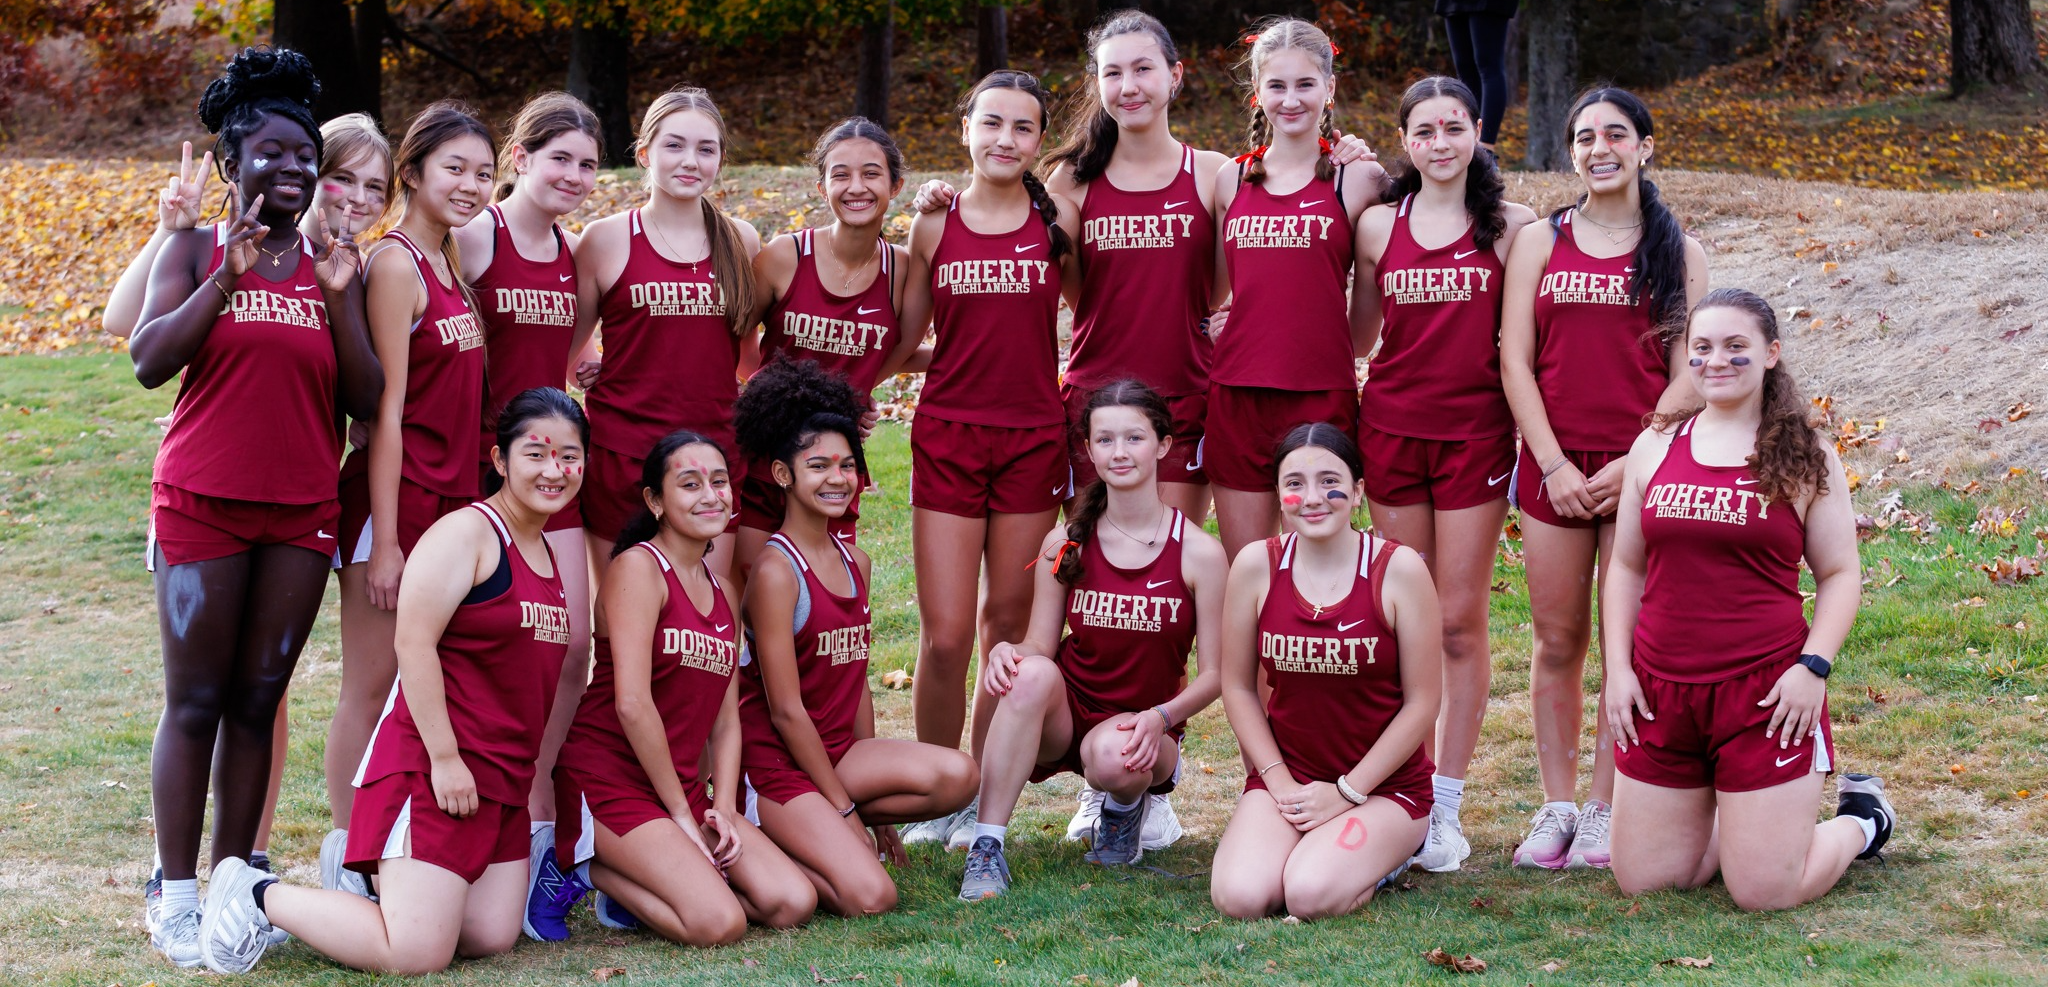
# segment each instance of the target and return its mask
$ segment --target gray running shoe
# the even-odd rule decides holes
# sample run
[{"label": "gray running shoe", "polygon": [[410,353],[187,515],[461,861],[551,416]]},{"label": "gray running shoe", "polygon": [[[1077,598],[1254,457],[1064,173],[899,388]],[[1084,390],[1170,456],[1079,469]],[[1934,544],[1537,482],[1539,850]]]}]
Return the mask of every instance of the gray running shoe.
[{"label": "gray running shoe", "polygon": [[242,974],[252,970],[271,944],[271,924],[256,902],[254,891],[259,885],[275,882],[277,878],[251,867],[241,858],[228,858],[215,867],[209,882],[199,936],[200,953],[208,969],[218,973]]},{"label": "gray running shoe", "polygon": [[150,945],[177,967],[189,969],[198,967],[203,963],[200,940],[202,921],[202,908],[196,904],[180,909],[166,909],[158,904],[156,926],[150,934]]},{"label": "gray running shoe", "polygon": [[1090,849],[1083,857],[1088,862],[1103,865],[1127,865],[1137,863],[1142,857],[1144,851],[1142,836],[1149,799],[1141,799],[1135,808],[1119,811],[1105,799]]},{"label": "gray running shoe", "polygon": [[1149,793],[1146,797],[1148,803],[1142,832],[1142,846],[1147,851],[1158,851],[1170,847],[1185,834],[1168,795]]},{"label": "gray running shoe", "polygon": [[333,829],[324,837],[320,848],[319,863],[321,886],[329,890],[340,890],[375,901],[377,897],[371,893],[364,875],[346,868],[345,861],[348,838],[346,830]]},{"label": "gray running shoe", "polygon": [[1092,838],[1097,820],[1100,815],[1103,793],[1085,784],[1078,797],[1079,807],[1066,828],[1065,840],[1069,842],[1087,842]]},{"label": "gray running shoe", "polygon": [[975,840],[975,832],[978,821],[978,795],[970,804],[955,815],[953,826],[947,837],[946,846],[947,850],[966,850]]},{"label": "gray running shoe", "polygon": [[1010,885],[1011,878],[1002,842],[991,836],[977,838],[968,851],[959,898],[964,901],[979,901],[1005,893]]},{"label": "gray running shoe", "polygon": [[1471,855],[1471,846],[1463,833],[1459,813],[1439,803],[1432,808],[1429,828],[1424,846],[1414,863],[1429,872],[1438,873],[1454,872],[1461,869],[1462,862]]}]

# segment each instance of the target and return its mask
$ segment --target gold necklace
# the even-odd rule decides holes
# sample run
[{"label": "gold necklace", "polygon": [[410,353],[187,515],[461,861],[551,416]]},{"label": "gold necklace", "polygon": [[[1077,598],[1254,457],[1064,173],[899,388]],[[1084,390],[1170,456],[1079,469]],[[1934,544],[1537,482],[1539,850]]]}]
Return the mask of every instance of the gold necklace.
[{"label": "gold necklace", "polygon": [[[1160,530],[1163,526],[1166,509],[1162,504],[1159,518],[1155,523],[1154,531],[1151,538],[1143,540],[1143,544],[1148,548],[1156,545]],[[1121,532],[1134,541],[1139,541],[1140,539],[1114,521],[1106,512],[1102,515],[1103,520],[1107,521],[1117,530]]]},{"label": "gold necklace", "polygon": [[1582,210],[1577,214],[1586,221],[1600,229],[1603,235],[1611,243],[1620,243],[1624,235],[1640,229],[1644,222],[1639,218],[1635,224],[1616,227],[1611,227],[1592,218]]},{"label": "gold necklace", "polygon": [[263,246],[259,241],[256,245],[258,250],[271,258],[271,267],[281,267],[281,259],[284,254],[288,253],[299,244],[299,235],[295,232],[292,241],[285,247],[274,253]]},{"label": "gold necklace", "polygon": [[[682,254],[672,244],[650,217],[643,224],[649,229],[653,230],[664,246],[668,248],[669,254],[679,258]],[[699,261],[684,261],[678,260],[677,263],[687,264],[692,275],[697,274]]]},{"label": "gold necklace", "polygon": [[[850,289],[852,284],[860,274],[865,271],[870,262],[879,262],[883,242],[878,238],[876,242],[876,250],[873,256],[856,268],[851,269],[842,284],[842,294]],[[835,225],[833,236],[835,249],[833,255],[837,258],[836,242],[844,228]]]}]

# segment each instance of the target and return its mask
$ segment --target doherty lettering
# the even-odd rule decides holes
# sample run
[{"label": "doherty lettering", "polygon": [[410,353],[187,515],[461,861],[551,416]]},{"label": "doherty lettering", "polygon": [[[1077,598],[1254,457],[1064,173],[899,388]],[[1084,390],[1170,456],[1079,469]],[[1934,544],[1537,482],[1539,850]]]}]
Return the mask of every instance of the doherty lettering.
[{"label": "doherty lettering", "polygon": [[1192,214],[1102,216],[1083,223],[1083,242],[1098,250],[1169,248],[1175,246],[1178,237],[1191,236],[1194,218]]},{"label": "doherty lettering", "polygon": [[870,322],[822,317],[794,311],[785,311],[782,330],[790,346],[820,353],[851,356],[861,356],[882,345],[889,331],[887,326]]},{"label": "doherty lettering", "polygon": [[648,316],[711,316],[723,318],[725,314],[724,299],[716,284],[705,282],[676,282],[651,281],[628,285],[628,303],[631,308],[641,310]]},{"label": "doherty lettering", "polygon": [[1278,672],[1347,675],[1358,675],[1361,665],[1373,665],[1379,637],[1342,637],[1297,635],[1260,632],[1261,656]]},{"label": "doherty lettering", "polygon": [[325,327],[325,300],[298,298],[268,290],[235,290],[229,298],[227,309],[237,323],[256,321],[276,323],[301,328],[319,330]]},{"label": "doherty lettering", "polygon": [[1539,294],[1550,298],[1554,304],[1584,304],[1630,306],[1628,279],[1624,274],[1603,274],[1581,271],[1555,271],[1545,274],[1540,285]]},{"label": "doherty lettering", "polygon": [[496,288],[493,295],[493,303],[498,314],[511,316],[514,324],[563,327],[575,325],[576,295],[570,292],[520,288]]},{"label": "doherty lettering", "polygon": [[978,294],[1027,294],[1036,287],[1048,285],[1051,262],[1043,260],[1017,259],[963,260],[943,263],[934,270],[933,290],[946,289],[957,295]]},{"label": "doherty lettering", "polygon": [[857,662],[866,662],[869,657],[871,624],[862,624],[822,631],[817,634],[815,653],[826,660],[831,667]]},{"label": "doherty lettering", "polygon": [[531,628],[533,640],[553,644],[566,644],[570,636],[569,612],[566,607],[520,601],[521,629]]},{"label": "doherty lettering", "polygon": [[435,321],[434,328],[442,345],[455,345],[459,351],[466,351],[482,346],[486,338],[481,323],[474,312],[465,312]]},{"label": "doherty lettering", "polygon": [[1316,215],[1249,215],[1232,218],[1226,226],[1226,235],[1238,249],[1306,249],[1315,241],[1327,241],[1335,217]]},{"label": "doherty lettering", "polygon": [[718,676],[727,676],[731,674],[736,661],[736,645],[731,639],[715,636],[691,629],[664,627],[660,629],[663,656],[673,656],[680,667],[702,670]]},{"label": "doherty lettering", "polygon": [[1665,483],[1651,486],[1646,497],[1645,507],[1655,511],[1655,517],[1743,525],[1748,524],[1753,504],[1758,521],[1768,518],[1768,500],[1759,492],[1745,489],[1684,483]]},{"label": "doherty lettering", "polygon": [[1382,275],[1382,294],[1390,304],[1403,305],[1470,301],[1477,294],[1489,292],[1492,271],[1483,267],[1465,267],[1411,268],[1389,271]]},{"label": "doherty lettering", "polygon": [[1156,632],[1168,624],[1178,624],[1179,609],[1184,599],[1180,597],[1123,594],[1094,590],[1075,590],[1069,596],[1069,618],[1078,625],[1116,630]]}]

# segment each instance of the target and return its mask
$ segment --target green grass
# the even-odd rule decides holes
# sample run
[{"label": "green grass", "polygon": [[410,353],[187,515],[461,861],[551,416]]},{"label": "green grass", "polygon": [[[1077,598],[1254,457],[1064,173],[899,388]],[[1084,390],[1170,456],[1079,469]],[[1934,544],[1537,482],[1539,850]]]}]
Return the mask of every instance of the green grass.
[{"label": "green grass", "polygon": [[[1722,888],[1625,900],[1603,874],[1515,872],[1505,858],[1538,800],[1527,713],[1528,617],[1520,567],[1504,557],[1493,613],[1495,696],[1467,799],[1466,824],[1477,851],[1461,875],[1417,875],[1355,916],[1320,924],[1221,921],[1208,904],[1205,869],[1243,774],[1219,708],[1190,726],[1190,778],[1175,800],[1192,836],[1146,862],[1167,873],[1094,869],[1056,838],[1078,783],[1067,777],[1029,791],[1014,827],[1014,893],[973,907],[954,901],[960,859],[922,848],[899,875],[903,905],[895,914],[853,921],[822,917],[796,933],[754,933],[736,947],[698,952],[600,928],[583,913],[568,945],[523,944],[506,957],[458,965],[435,984],[591,983],[593,969],[624,967],[628,984],[814,983],[813,973],[845,983],[1088,984],[1458,982],[1481,984],[2028,984],[2048,976],[2048,712],[2048,654],[2036,625],[2048,619],[2048,579],[1994,588],[1973,564],[2035,550],[2030,518],[2009,538],[1979,538],[1966,530],[1984,505],[2048,509],[2036,480],[1989,478],[1981,491],[1903,487],[1902,507],[1935,520],[1931,536],[1894,529],[1863,545],[1865,566],[1894,566],[1874,580],[1830,692],[1843,764],[1884,773],[1905,817],[1886,866],[1857,865],[1837,891],[1808,907],[1762,917],[1736,912]],[[0,787],[0,982],[86,985],[201,982],[157,962],[142,934],[139,886],[149,861],[148,748],[160,700],[161,670],[149,581],[141,566],[150,461],[173,390],[141,391],[120,355],[0,359]],[[291,880],[310,884],[327,810],[317,766],[340,667],[331,598],[304,657],[292,697],[290,768],[272,850]],[[870,449],[883,492],[865,499],[862,543],[876,557],[877,672],[911,665],[916,622],[904,491],[908,460],[905,429],[885,425]],[[273,951],[259,975],[275,983],[369,983],[295,944]],[[1435,946],[1488,960],[1487,973],[1465,978],[1428,966],[1419,954]],[[884,732],[908,733],[907,694],[877,692]],[[1663,959],[1712,954],[1707,971],[1659,965]],[[1860,509],[1872,512],[1892,488],[1858,493]]]}]

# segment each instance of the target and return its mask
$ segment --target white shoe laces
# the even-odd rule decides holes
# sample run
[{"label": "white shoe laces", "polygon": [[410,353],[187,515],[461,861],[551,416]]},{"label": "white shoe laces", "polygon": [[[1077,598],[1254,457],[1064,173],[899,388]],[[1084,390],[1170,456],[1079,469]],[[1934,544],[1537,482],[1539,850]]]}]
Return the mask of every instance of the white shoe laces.
[{"label": "white shoe laces", "polygon": [[1574,843],[1583,843],[1589,846],[1605,846],[1609,841],[1609,832],[1612,816],[1611,807],[1603,806],[1589,806],[1579,815],[1579,824]]},{"label": "white shoe laces", "polygon": [[1567,829],[1572,826],[1573,818],[1563,811],[1549,806],[1543,806],[1533,817],[1531,830],[1526,842],[1553,841],[1563,837]]}]

